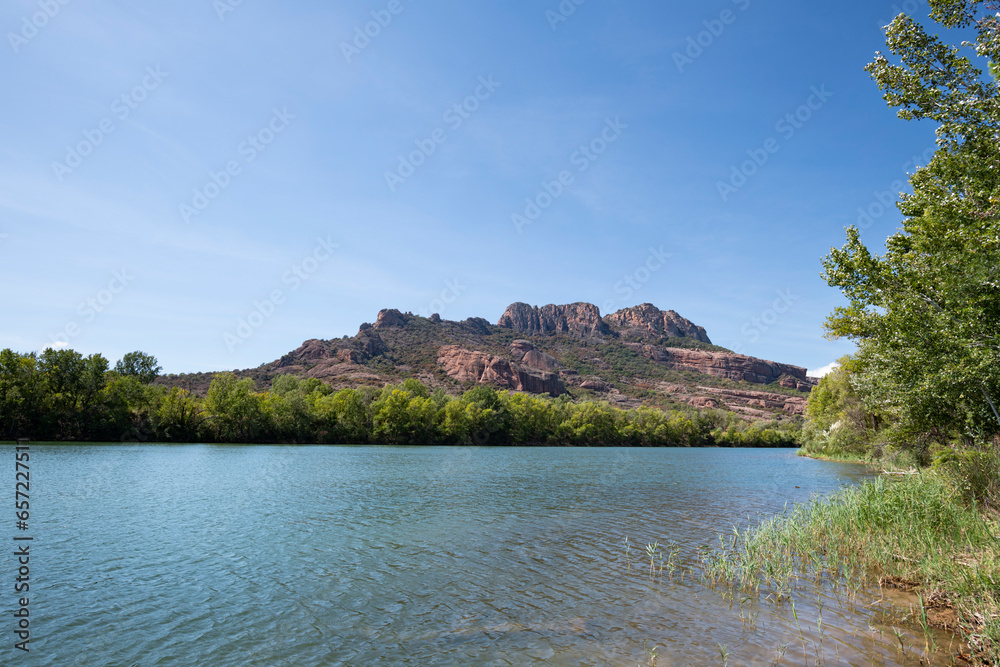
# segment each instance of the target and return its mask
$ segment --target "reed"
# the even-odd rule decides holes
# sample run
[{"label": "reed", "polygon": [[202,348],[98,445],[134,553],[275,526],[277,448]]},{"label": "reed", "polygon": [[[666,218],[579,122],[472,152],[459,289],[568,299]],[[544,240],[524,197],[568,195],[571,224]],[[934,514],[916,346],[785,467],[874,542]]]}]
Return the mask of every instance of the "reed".
[{"label": "reed", "polygon": [[[920,473],[878,478],[861,486],[844,489],[830,498],[796,506],[746,532],[733,534],[729,549],[721,549],[703,555],[704,577],[712,584],[722,584],[759,593],[761,586],[776,591],[779,598],[792,590],[797,579],[806,578],[845,587],[849,591],[890,582],[906,582],[922,590],[939,592],[938,598],[958,611],[961,632],[982,664],[1000,664],[1000,530],[996,521],[962,499],[960,490],[939,472],[925,471]],[[935,623],[921,597],[921,623],[926,629]]]}]

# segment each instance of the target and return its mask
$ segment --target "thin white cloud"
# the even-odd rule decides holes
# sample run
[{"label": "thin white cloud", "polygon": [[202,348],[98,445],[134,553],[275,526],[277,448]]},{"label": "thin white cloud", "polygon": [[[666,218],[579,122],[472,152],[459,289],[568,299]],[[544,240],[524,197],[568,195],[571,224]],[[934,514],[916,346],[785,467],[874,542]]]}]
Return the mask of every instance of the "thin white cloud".
[{"label": "thin white cloud", "polygon": [[811,377],[823,377],[831,372],[837,368],[839,368],[840,364],[836,362],[832,362],[829,364],[821,368],[815,370],[811,370],[807,371],[807,375]]}]

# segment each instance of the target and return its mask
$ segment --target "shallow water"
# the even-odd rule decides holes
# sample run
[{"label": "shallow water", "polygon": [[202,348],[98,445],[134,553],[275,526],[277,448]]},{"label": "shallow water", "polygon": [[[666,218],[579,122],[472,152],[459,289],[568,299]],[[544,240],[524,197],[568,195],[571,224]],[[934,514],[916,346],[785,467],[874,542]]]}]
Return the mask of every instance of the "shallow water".
[{"label": "shallow water", "polygon": [[[793,450],[184,446],[31,444],[31,470],[31,653],[13,652],[14,558],[2,558],[0,637],[0,663],[32,665],[610,665],[651,664],[645,651],[656,646],[656,665],[688,665],[727,664],[916,664],[925,647],[921,633],[903,627],[904,653],[888,619],[821,588],[795,594],[797,623],[788,601],[730,599],[700,583],[692,570],[649,574],[646,543],[677,543],[679,560],[693,568],[701,546],[717,546],[717,534],[781,511],[786,506],[864,479],[863,467],[797,458]],[[14,447],[2,446],[0,456],[8,485],[13,495]],[[626,561],[625,536],[631,543],[631,563]],[[14,534],[12,507],[7,540]]]}]

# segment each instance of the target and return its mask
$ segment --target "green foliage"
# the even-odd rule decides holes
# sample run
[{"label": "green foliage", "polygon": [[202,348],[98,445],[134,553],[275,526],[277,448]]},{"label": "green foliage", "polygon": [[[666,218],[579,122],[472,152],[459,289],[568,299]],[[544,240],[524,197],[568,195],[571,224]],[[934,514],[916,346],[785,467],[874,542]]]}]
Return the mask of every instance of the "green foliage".
[{"label": "green foliage", "polygon": [[603,402],[572,402],[568,395],[553,398],[502,391],[481,384],[458,396],[449,396],[440,388],[433,391],[414,378],[379,389],[372,386],[336,391],[317,379],[284,375],[275,377],[268,392],[258,392],[253,380],[228,373],[217,374],[203,399],[183,389],[144,384],[142,374],[109,371],[107,361],[98,354],[85,359],[71,350],[46,350],[41,359],[4,350],[0,355],[0,423],[4,437],[36,437],[48,439],[147,440],[168,441],[331,443],[413,445],[436,444],[454,445],[707,446],[797,446],[797,424],[749,424],[722,410],[698,411],[688,406],[667,412],[649,407],[626,411]]},{"label": "green foliage", "polygon": [[1000,454],[995,450],[960,449],[948,447],[942,450],[934,459],[933,466],[947,476],[958,491],[966,506],[986,508],[994,512],[1000,512]]},{"label": "green foliage", "polygon": [[898,207],[906,217],[901,231],[888,238],[884,256],[875,255],[865,247],[856,228],[848,229],[847,244],[824,259],[825,279],[846,295],[849,305],[836,309],[826,324],[829,335],[857,341],[859,369],[852,375],[851,386],[869,411],[892,422],[887,435],[890,441],[911,442],[923,459],[933,443],[953,439],[987,442],[1000,432],[1000,354],[1000,93],[974,61],[1000,60],[1000,17],[980,14],[980,7],[998,9],[995,0],[931,0],[932,17],[947,28],[976,28],[975,52],[968,55],[926,32],[919,23],[901,14],[887,29],[887,44],[896,62],[879,53],[867,69],[901,119],[929,119],[937,123],[938,150],[931,162],[911,176],[913,195],[904,195]]},{"label": "green foliage", "polygon": [[114,371],[120,375],[133,377],[143,384],[150,384],[159,374],[162,369],[158,364],[156,358],[141,351],[134,351],[125,354],[123,358],[117,362]]},{"label": "green foliage", "polygon": [[204,405],[208,420],[208,428],[206,434],[215,440],[223,442],[255,442],[268,431],[265,421],[267,414],[264,409],[264,397],[256,393],[253,381],[249,379],[238,380],[232,373],[224,373],[217,376],[208,391]]},{"label": "green foliage", "polygon": [[153,412],[153,422],[157,436],[163,441],[172,442],[191,442],[197,440],[200,430],[205,418],[198,400],[189,391],[175,387],[164,394]]},{"label": "green foliage", "polygon": [[804,453],[821,458],[856,459],[870,459],[881,453],[876,449],[882,422],[878,416],[866,409],[862,398],[851,383],[861,368],[857,359],[847,356],[838,360],[839,366],[823,378],[810,394],[805,412],[806,422],[802,432]]},{"label": "green foliage", "polygon": [[38,428],[43,391],[43,378],[38,369],[38,361],[35,354],[19,354],[5,348],[0,354],[0,437],[12,438],[19,434],[36,433]]}]

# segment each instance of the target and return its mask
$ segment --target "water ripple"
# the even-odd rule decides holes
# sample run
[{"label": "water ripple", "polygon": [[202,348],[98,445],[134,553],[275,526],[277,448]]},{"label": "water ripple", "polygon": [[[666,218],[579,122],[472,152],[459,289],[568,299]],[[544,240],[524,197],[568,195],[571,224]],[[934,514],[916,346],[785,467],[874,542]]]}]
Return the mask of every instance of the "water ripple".
[{"label": "water ripple", "polygon": [[[38,631],[25,665],[634,665],[644,660],[644,646],[658,645],[658,665],[720,663],[720,646],[730,652],[730,664],[771,664],[786,643],[786,665],[824,659],[830,664],[916,664],[916,654],[901,655],[891,629],[863,610],[819,588],[797,604],[798,624],[788,604],[765,600],[751,608],[707,588],[690,576],[649,573],[646,543],[675,544],[682,562],[695,563],[700,547],[715,544],[717,534],[863,477],[857,467],[798,459],[791,451],[563,449],[74,446],[38,447],[32,451],[38,477],[33,572],[33,627]],[[625,560],[625,536],[631,543],[631,564]]]}]

